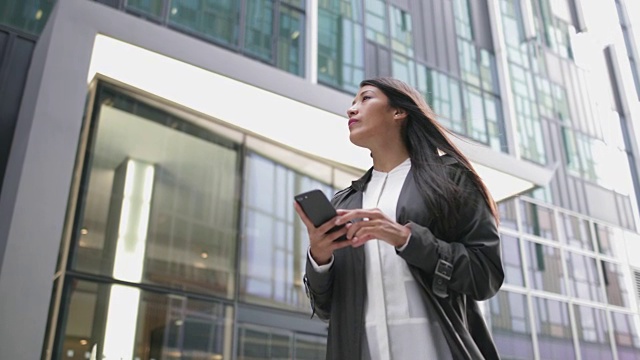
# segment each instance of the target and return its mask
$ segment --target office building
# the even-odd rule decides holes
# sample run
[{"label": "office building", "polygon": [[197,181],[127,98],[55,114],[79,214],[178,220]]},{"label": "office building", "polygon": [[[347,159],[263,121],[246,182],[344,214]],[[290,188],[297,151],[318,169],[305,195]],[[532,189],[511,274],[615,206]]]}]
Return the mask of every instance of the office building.
[{"label": "office building", "polygon": [[362,79],[390,75],[412,84],[424,95],[470,159],[499,203],[506,282],[497,296],[480,304],[503,359],[640,359],[640,242],[638,206],[640,202],[638,47],[640,3],[627,0],[176,0],[2,0],[0,12],[0,359],[323,359],[327,325],[311,316],[302,281],[308,238],[292,207],[293,194],[318,187],[329,194],[350,184],[370,166],[369,153],[349,144],[346,112]]}]

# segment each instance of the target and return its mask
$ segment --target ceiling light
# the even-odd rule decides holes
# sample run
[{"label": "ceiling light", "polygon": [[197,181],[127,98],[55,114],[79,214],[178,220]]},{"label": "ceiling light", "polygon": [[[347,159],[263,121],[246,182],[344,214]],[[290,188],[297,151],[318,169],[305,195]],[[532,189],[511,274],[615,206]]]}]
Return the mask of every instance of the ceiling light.
[{"label": "ceiling light", "polygon": [[83,345],[87,345],[88,343],[89,342],[85,339],[81,339],[83,340],[80,340],[80,344]]},{"label": "ceiling light", "polygon": [[299,31],[294,31],[291,35],[291,39],[294,40],[295,40],[299,37],[300,33]]},{"label": "ceiling light", "polygon": [[210,256],[209,255],[208,252],[204,251],[202,251],[201,255],[200,253],[201,258],[206,259]]},{"label": "ceiling light", "polygon": [[86,228],[82,228],[80,231],[81,234],[83,235],[87,235],[88,233],[88,229]]}]

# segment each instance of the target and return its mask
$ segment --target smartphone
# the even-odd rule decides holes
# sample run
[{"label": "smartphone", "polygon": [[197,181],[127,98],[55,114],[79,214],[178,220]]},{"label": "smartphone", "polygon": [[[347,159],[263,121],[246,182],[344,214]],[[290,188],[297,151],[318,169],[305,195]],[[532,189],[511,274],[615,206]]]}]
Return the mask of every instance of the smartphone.
[{"label": "smartphone", "polygon": [[[300,206],[304,212],[316,228],[337,216],[337,212],[326,196],[321,190],[316,189],[303,193],[299,194],[294,197],[295,200]],[[345,226],[341,225],[333,228],[326,233],[331,233]],[[345,235],[335,241],[347,240],[346,239]]]}]

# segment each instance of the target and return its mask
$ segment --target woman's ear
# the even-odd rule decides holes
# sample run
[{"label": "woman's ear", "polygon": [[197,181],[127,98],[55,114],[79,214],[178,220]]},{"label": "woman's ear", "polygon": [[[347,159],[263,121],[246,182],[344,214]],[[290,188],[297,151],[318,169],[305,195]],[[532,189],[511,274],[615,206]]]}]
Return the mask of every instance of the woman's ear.
[{"label": "woman's ear", "polygon": [[407,110],[405,110],[401,108],[396,108],[395,111],[394,116],[394,120],[404,120],[407,116],[408,115],[406,111]]}]

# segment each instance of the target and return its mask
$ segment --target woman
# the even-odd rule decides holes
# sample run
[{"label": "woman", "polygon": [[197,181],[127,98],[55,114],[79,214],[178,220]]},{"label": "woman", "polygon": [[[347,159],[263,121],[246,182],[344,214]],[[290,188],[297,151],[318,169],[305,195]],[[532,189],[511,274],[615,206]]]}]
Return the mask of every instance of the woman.
[{"label": "woman", "polygon": [[[502,284],[504,276],[500,256],[496,206],[485,186],[467,159],[446,136],[447,131],[436,122],[434,114],[417,91],[401,81],[389,77],[363,81],[351,107],[347,111],[351,143],[370,150],[374,165],[364,176],[334,196],[332,201],[339,215],[316,229],[296,203],[296,210],[308,229],[310,241],[305,282],[314,314],[329,321],[327,359],[497,359],[498,355],[476,302],[494,296]],[[328,232],[333,226],[345,224],[340,231]],[[335,241],[345,234],[347,240]]]}]

